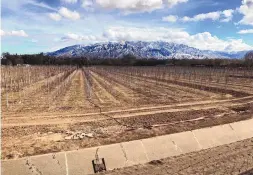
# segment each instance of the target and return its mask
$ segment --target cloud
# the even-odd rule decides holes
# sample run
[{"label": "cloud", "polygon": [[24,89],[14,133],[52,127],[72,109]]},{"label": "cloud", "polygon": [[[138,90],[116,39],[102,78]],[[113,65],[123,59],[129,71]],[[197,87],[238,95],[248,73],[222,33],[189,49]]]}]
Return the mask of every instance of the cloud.
[{"label": "cloud", "polygon": [[178,16],[168,15],[170,16],[163,17],[162,20],[168,22],[176,22],[178,20]]},{"label": "cloud", "polygon": [[82,0],[82,4],[81,5],[85,10],[93,12],[94,10],[95,9],[93,0]]},{"label": "cloud", "polygon": [[67,3],[73,4],[78,2],[78,0],[61,0],[62,2]]},{"label": "cloud", "polygon": [[170,8],[180,3],[185,3],[189,1],[187,0],[166,0],[165,3],[167,3],[168,7]]},{"label": "cloud", "polygon": [[80,36],[76,34],[72,33],[67,33],[69,34],[65,34],[67,35],[61,38],[62,41],[72,40],[76,40],[79,41],[84,40],[84,37],[82,36]]},{"label": "cloud", "polygon": [[239,12],[240,13],[244,15],[242,19],[239,23],[239,24],[252,25],[253,25],[253,0],[242,0],[242,4],[238,10]]},{"label": "cloud", "polygon": [[219,19],[222,22],[228,22],[232,20],[233,16],[234,10],[230,9],[229,10],[219,11],[212,12],[199,14],[192,17],[184,16],[186,17],[181,18],[181,21],[186,22],[195,21],[193,22],[208,20],[218,21]]},{"label": "cloud", "polygon": [[11,31],[9,34],[9,35],[14,36],[28,37],[28,36],[25,32],[24,30],[20,30],[18,31]]},{"label": "cloud", "polygon": [[74,20],[80,19],[80,17],[79,13],[75,11],[71,11],[68,9],[64,7],[61,7],[58,12],[60,15],[64,17],[69,19]]},{"label": "cloud", "polygon": [[69,34],[65,34],[65,36],[64,36],[59,40],[64,42],[71,41],[80,41],[93,42],[91,43],[96,42],[100,42],[105,41],[105,38],[101,36],[87,35],[80,35],[73,33],[67,33]]},{"label": "cloud", "polygon": [[222,40],[217,37],[218,36],[213,36],[208,32],[202,32],[204,33],[199,33],[190,37],[186,43],[191,44],[191,46],[201,49],[206,50],[206,49],[210,50],[219,51],[236,51],[249,50],[253,49],[253,47],[244,43],[242,39],[236,39]]},{"label": "cloud", "polygon": [[191,21],[201,21],[205,20],[210,19],[214,21],[219,19],[220,17],[220,12],[211,12],[209,13],[201,14],[195,15],[195,16],[191,18],[186,16],[182,18],[182,21],[186,22]]},{"label": "cloud", "polygon": [[15,36],[24,37],[28,37],[28,33],[27,35],[26,33],[24,30],[14,31],[6,32],[2,30],[1,29],[0,35],[3,36]]},{"label": "cloud", "polygon": [[84,8],[88,8],[86,7],[91,8],[94,4],[92,0],[83,0],[82,3],[82,7]]},{"label": "cloud", "polygon": [[59,21],[63,18],[61,17],[64,17],[71,20],[75,20],[80,19],[80,17],[79,13],[75,11],[71,11],[68,9],[64,7],[61,7],[58,11],[58,13],[49,13],[48,15],[52,20]]},{"label": "cloud", "polygon": [[180,3],[184,3],[188,1],[189,0],[116,0],[96,0],[96,4],[101,7],[107,9],[118,9],[122,10],[127,13],[145,12],[149,12],[166,7],[168,7],[170,8]]},{"label": "cloud", "polygon": [[[27,4],[29,4],[42,8],[47,9],[53,11],[58,11],[56,9],[46,4],[41,1],[42,2],[30,1],[32,0],[27,0]],[[24,5],[23,3],[22,5]]]},{"label": "cloud", "polygon": [[194,35],[191,35],[187,32],[182,29],[164,28],[144,28],[122,27],[111,27],[103,33],[103,37],[107,38],[108,41],[116,41],[118,42],[131,40],[132,41],[163,41],[172,42],[180,44],[185,44],[189,46],[204,50],[223,51],[235,51],[248,50],[253,49],[253,47],[244,43],[242,39],[234,39],[224,40],[220,39],[216,36],[211,35],[209,32],[198,33]]},{"label": "cloud", "polygon": [[221,20],[221,22],[228,22],[232,20],[233,16],[234,10],[230,9],[229,10],[225,10],[221,13],[224,15],[224,19]]},{"label": "cloud", "polygon": [[57,13],[50,13],[49,16],[50,18],[56,21],[57,21],[61,20],[62,16]]},{"label": "cloud", "polygon": [[4,36],[5,34],[6,33],[2,30],[0,30],[0,36]]},{"label": "cloud", "polygon": [[242,34],[253,34],[253,29],[248,29],[244,30],[241,30],[237,33]]},{"label": "cloud", "polygon": [[127,12],[139,12],[137,11],[144,12],[149,12],[158,9],[162,8],[163,2],[162,0],[126,0],[116,0],[118,1],[112,0],[96,0],[96,3],[101,7],[107,9],[119,9],[123,10]]}]

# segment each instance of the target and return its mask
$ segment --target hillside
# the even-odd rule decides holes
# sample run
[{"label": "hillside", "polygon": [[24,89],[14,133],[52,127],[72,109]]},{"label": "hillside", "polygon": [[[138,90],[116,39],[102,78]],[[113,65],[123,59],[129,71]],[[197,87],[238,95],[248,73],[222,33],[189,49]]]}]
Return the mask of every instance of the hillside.
[{"label": "hillside", "polygon": [[46,53],[50,56],[61,57],[80,57],[82,56],[92,58],[120,58],[125,55],[129,54],[133,55],[138,58],[146,58],[167,59],[173,58],[180,59],[185,58],[190,59],[194,58],[198,59],[209,58],[241,58],[249,51],[231,52],[224,52],[205,50],[201,50],[185,45],[158,41],[154,42],[144,42],[140,41],[136,42],[128,41],[124,43],[100,43],[86,46],[82,45],[75,45],[63,48],[54,52]]}]

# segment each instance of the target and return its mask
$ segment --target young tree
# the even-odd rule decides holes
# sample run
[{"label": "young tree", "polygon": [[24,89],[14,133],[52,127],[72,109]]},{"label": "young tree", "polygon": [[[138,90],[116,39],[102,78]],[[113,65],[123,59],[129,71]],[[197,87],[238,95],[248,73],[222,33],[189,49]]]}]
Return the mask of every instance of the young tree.
[{"label": "young tree", "polygon": [[244,58],[245,60],[245,62],[246,66],[251,67],[253,67],[253,51],[251,51],[247,53]]}]

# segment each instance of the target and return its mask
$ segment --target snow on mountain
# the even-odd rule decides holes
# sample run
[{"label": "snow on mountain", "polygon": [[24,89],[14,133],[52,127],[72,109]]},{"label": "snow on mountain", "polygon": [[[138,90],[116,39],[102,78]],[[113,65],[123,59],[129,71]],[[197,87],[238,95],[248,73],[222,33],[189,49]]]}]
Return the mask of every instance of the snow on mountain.
[{"label": "snow on mountain", "polygon": [[249,51],[231,52],[224,52],[205,50],[201,50],[181,44],[170,43],[166,42],[159,41],[153,42],[145,42],[139,41],[135,42],[131,41],[128,41],[124,43],[111,43],[113,42],[105,43],[100,43],[86,46],[80,45],[76,45],[63,48],[54,52],[46,53],[50,56],[61,57],[79,57],[81,56],[91,58],[120,58],[125,55],[129,54],[133,55],[138,58],[146,58],[167,59],[174,58],[181,59],[185,58],[190,59],[197,58],[195,59],[212,58],[242,58]]}]

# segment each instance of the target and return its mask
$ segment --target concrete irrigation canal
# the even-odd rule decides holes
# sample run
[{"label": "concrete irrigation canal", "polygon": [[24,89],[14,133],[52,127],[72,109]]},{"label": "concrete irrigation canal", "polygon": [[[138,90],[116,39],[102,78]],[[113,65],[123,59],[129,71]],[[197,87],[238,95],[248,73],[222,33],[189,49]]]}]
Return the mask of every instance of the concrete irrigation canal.
[{"label": "concrete irrigation canal", "polygon": [[217,126],[179,133],[139,140],[95,147],[80,150],[63,152],[27,157],[19,159],[2,161],[2,174],[7,175],[78,175],[93,174],[96,169],[94,167],[94,161],[96,158],[96,152],[98,157],[104,159],[105,167],[108,170],[146,163],[151,161],[179,155],[197,151],[235,142],[253,137],[253,119],[243,121]]}]

